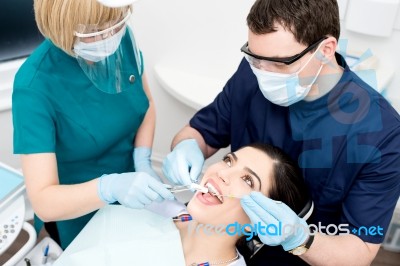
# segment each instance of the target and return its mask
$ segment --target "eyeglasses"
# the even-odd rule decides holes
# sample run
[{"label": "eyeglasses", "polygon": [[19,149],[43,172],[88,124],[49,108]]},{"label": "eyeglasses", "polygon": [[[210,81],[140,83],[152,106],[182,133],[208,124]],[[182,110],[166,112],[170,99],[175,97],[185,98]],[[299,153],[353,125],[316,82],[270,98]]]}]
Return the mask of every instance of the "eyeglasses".
[{"label": "eyeglasses", "polygon": [[241,51],[242,52],[246,54],[259,60],[263,60],[275,62],[280,63],[282,63],[286,65],[290,65],[298,60],[317,46],[324,40],[328,38],[327,36],[324,37],[315,42],[310,45],[300,53],[290,57],[279,58],[277,57],[266,57],[254,54],[248,49],[248,42],[247,42],[242,46]]}]

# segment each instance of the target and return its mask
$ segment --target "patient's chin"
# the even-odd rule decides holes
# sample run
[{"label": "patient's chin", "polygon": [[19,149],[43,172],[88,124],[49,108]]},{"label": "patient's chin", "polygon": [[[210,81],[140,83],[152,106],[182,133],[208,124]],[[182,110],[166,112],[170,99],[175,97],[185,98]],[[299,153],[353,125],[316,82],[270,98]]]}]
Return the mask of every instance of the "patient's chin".
[{"label": "patient's chin", "polygon": [[192,217],[192,219],[200,223],[206,223],[211,219],[209,218],[213,217],[212,212],[210,212],[210,210],[201,205],[197,202],[193,200],[192,200],[188,203],[187,208],[187,210]]}]

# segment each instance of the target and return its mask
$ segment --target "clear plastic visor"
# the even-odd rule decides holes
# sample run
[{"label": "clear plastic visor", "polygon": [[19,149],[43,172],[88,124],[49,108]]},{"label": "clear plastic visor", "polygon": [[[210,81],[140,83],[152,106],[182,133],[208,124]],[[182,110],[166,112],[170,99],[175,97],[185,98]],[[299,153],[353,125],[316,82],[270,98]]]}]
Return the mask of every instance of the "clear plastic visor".
[{"label": "clear plastic visor", "polygon": [[100,27],[95,25],[79,26],[75,34],[77,38],[75,42],[73,51],[80,66],[91,82],[101,91],[112,94],[128,90],[141,77],[142,71],[140,52],[130,23],[130,10],[122,19],[108,23]]}]

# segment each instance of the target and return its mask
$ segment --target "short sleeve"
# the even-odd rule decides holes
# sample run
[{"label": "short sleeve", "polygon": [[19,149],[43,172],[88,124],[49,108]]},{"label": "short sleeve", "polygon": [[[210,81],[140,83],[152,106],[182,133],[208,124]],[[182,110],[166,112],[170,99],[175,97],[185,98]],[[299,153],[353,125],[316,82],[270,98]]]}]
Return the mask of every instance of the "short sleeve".
[{"label": "short sleeve", "polygon": [[212,103],[198,111],[190,121],[190,126],[198,130],[208,145],[215,148],[221,148],[226,147],[230,144],[231,140],[230,136],[231,122],[230,118],[231,116],[230,81],[225,86],[222,92],[220,92]]},{"label": "short sleeve", "polygon": [[12,111],[14,131],[14,154],[25,154],[36,153],[55,152],[55,131],[54,112],[52,107],[46,98],[46,97],[30,89],[24,89],[14,88],[12,99]]}]

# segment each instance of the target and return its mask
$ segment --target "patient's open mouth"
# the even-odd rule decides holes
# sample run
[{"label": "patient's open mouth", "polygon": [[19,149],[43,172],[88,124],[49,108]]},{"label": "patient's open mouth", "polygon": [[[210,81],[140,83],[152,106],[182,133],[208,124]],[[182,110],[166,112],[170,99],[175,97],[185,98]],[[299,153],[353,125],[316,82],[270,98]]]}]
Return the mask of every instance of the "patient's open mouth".
[{"label": "patient's open mouth", "polygon": [[221,204],[225,201],[224,200],[223,198],[217,189],[210,183],[206,183],[205,185],[208,189],[208,193],[213,196],[217,198]]}]

